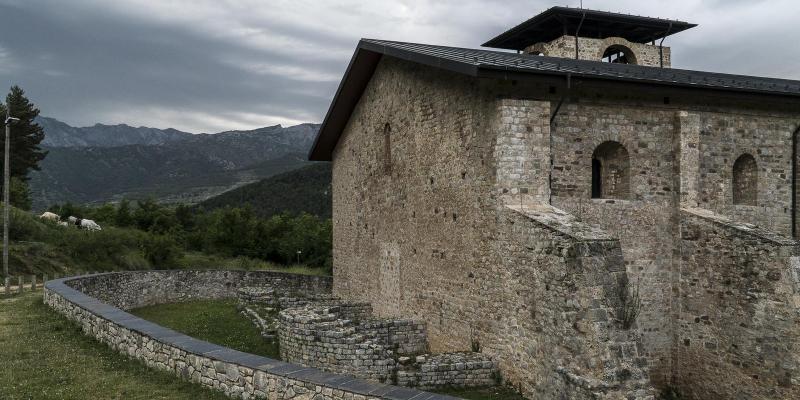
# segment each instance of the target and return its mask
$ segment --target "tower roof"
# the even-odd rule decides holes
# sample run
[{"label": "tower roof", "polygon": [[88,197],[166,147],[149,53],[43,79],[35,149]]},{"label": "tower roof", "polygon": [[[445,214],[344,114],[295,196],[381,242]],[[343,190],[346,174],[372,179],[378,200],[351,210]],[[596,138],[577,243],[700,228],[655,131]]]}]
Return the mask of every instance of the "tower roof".
[{"label": "tower roof", "polygon": [[575,35],[594,38],[621,37],[631,42],[642,43],[650,42],[697,26],[696,24],[675,20],[647,17],[593,10],[557,6],[547,10],[486,42],[481,46],[514,50],[522,50],[533,44],[541,42],[549,42],[564,35]]}]

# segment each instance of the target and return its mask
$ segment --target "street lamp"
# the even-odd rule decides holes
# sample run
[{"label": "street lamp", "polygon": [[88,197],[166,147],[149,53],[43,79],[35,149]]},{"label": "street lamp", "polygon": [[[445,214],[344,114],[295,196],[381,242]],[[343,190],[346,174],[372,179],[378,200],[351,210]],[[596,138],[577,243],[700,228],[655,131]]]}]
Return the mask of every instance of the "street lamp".
[{"label": "street lamp", "polygon": [[4,194],[3,192],[4,205],[3,209],[4,215],[3,238],[3,270],[5,278],[9,278],[9,267],[8,263],[9,255],[9,236],[10,204],[10,127],[11,123],[20,121],[19,118],[10,117],[10,111],[7,105],[7,114],[5,120],[5,141],[4,164]]}]

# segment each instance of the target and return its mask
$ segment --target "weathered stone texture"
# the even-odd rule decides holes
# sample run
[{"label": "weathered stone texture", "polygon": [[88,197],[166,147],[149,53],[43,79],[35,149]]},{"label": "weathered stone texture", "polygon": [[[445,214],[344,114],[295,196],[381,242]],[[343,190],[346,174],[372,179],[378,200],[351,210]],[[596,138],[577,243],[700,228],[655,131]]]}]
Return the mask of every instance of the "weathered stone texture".
[{"label": "weathered stone texture", "polygon": [[627,396],[646,398],[651,395],[647,375],[647,359],[640,354],[641,345],[637,331],[622,329],[620,320],[620,291],[628,289],[629,283],[619,242],[601,230],[578,221],[573,216],[546,206],[508,206],[501,213],[502,228],[495,244],[497,253],[503,254],[501,276],[496,277],[503,285],[503,301],[494,301],[492,313],[497,319],[478,323],[486,332],[480,338],[485,353],[497,354],[504,376],[522,386],[523,390],[534,398],[557,398],[567,392],[575,398],[593,398],[591,392],[602,398],[615,398]]},{"label": "weathered stone texture", "polygon": [[[381,77],[369,85],[335,152],[333,195],[334,245],[334,293],[342,298],[370,302],[379,318],[397,316],[426,321],[432,352],[465,351],[471,348],[472,327],[484,298],[481,286],[488,265],[495,264],[487,260],[490,230],[482,229],[494,225],[494,213],[486,213],[494,193],[492,150],[493,138],[488,133],[488,118],[495,113],[495,102],[478,95],[478,89],[466,79],[446,78],[425,69],[414,69],[407,64],[381,63],[376,74]],[[374,140],[388,122],[391,126],[393,167],[388,175],[382,167],[382,142]]]},{"label": "weathered stone texture", "polygon": [[[456,77],[442,75],[388,59],[380,64],[334,153],[334,292],[343,298],[371,302],[378,316],[401,315],[426,321],[432,351],[467,351],[475,346],[499,360],[502,373],[513,384],[532,394],[553,395],[569,390],[592,392],[593,385],[576,386],[565,378],[571,374],[588,374],[610,393],[637,385],[647,394],[646,375],[640,367],[648,361],[638,356],[635,336],[609,339],[609,332],[616,332],[614,316],[598,309],[590,314],[578,313],[579,304],[599,304],[604,295],[595,293],[599,287],[586,288],[585,298],[574,299],[571,289],[563,288],[565,298],[553,297],[551,303],[531,303],[531,292],[542,302],[554,295],[536,274],[568,274],[566,262],[543,235],[538,236],[547,252],[554,251],[557,258],[544,265],[535,261],[541,254],[526,255],[528,248],[513,241],[498,242],[511,212],[504,205],[544,201],[549,193],[541,187],[549,182],[547,156],[552,145],[548,122],[551,107],[546,102],[496,100],[483,89]],[[587,324],[586,330],[605,314],[606,334],[573,339],[568,345],[552,343],[543,329],[574,330],[573,323]],[[372,140],[388,120],[392,127],[392,158],[395,163],[389,176],[381,172],[381,141]],[[399,294],[386,295],[385,255],[396,254]],[[626,343],[625,351],[607,355],[608,343]],[[608,277],[626,274],[620,251],[616,274],[599,274]],[[534,258],[523,264],[510,262],[510,254]],[[609,370],[601,370],[595,366],[614,357]],[[547,315],[532,321],[531,307]],[[556,358],[563,346],[587,351],[568,351]],[[619,369],[622,379],[618,381],[613,371]],[[551,340],[568,340],[560,334]],[[599,235],[592,227],[581,227]],[[565,319],[562,313],[576,313]],[[390,299],[399,295],[399,303]]]},{"label": "weathered stone texture", "polygon": [[[636,390],[648,379],[660,388],[678,382],[679,362],[682,272],[681,207],[697,207],[761,226],[782,235],[790,235],[792,216],[792,136],[800,116],[786,104],[773,99],[684,90],[635,90],[634,86],[603,84],[585,80],[559,81],[545,77],[529,81],[471,79],[384,56],[351,117],[333,154],[334,292],[344,298],[374,303],[376,314],[426,320],[433,351],[464,351],[479,343],[483,351],[498,360],[504,378],[534,398],[558,395],[576,384],[586,390]],[[574,278],[562,295],[550,290],[571,274],[572,258],[562,254],[561,232],[590,231],[592,240],[616,242],[621,273],[632,288],[638,285],[642,306],[632,332],[608,324],[606,334],[573,332],[568,322],[580,326],[593,315],[586,304],[610,298],[590,281]],[[592,154],[605,142],[618,142],[628,153],[629,180],[626,197],[592,199]],[[757,166],[758,206],[733,205],[733,164],[744,152],[753,155]],[[609,378],[613,363],[647,365],[641,381],[617,382]],[[382,165],[382,128],[388,122],[392,127],[392,168],[388,175]],[[640,343],[639,347],[613,362],[596,350],[615,343]],[[592,274],[607,268],[602,251],[592,255]],[[736,270],[734,259],[709,260],[717,269]],[[511,233],[528,225],[538,227],[525,234]],[[607,361],[607,368],[587,367]],[[520,215],[520,210],[540,210]]]},{"label": "weathered stone texture", "polygon": [[[619,239],[624,255],[625,264],[633,283],[640,286],[642,309],[638,321],[638,328],[643,334],[644,352],[650,360],[654,381],[667,382],[670,374],[670,351],[672,343],[670,316],[672,254],[675,246],[673,230],[676,219],[675,183],[673,178],[674,164],[670,156],[673,152],[674,111],[666,110],[651,110],[641,107],[581,103],[565,106],[555,121],[553,171],[553,205],[568,211],[581,220],[605,229],[610,236]],[[629,167],[629,191],[626,199],[591,199],[592,156],[597,148],[608,142],[620,143],[627,150]]]},{"label": "weathered stone texture", "polygon": [[151,305],[202,299],[236,298],[238,289],[252,286],[278,288],[284,293],[301,293],[310,295],[315,294],[330,293],[332,284],[331,277],[310,276],[264,271],[210,270],[168,270],[166,271],[136,271],[94,275],[68,280],[66,284],[107,304],[126,310]]},{"label": "weathered stone texture", "polygon": [[472,352],[450,353],[432,355],[419,355],[405,362],[409,363],[397,372],[397,384],[401,386],[415,387],[423,389],[429,389],[445,387],[482,387],[493,386],[498,383],[499,377],[494,362],[484,354]]},{"label": "weathered stone texture", "polygon": [[[700,113],[701,122],[700,165],[700,190],[699,207],[711,210],[738,220],[755,224],[791,237],[792,145],[792,137],[800,118],[765,115],[750,111],[739,114],[734,113],[710,112]],[[733,204],[733,169],[735,161],[743,154],[749,154],[754,157],[758,171],[757,184],[757,205]]]},{"label": "weathered stone texture", "polygon": [[550,159],[541,155],[549,155],[551,151],[551,135],[549,122],[550,102],[512,99],[502,99],[497,102],[498,126],[496,130],[496,142],[494,148],[494,157],[496,161],[496,178],[497,194],[506,201],[519,202],[548,202],[550,197]]},{"label": "weathered stone texture", "polygon": [[266,340],[278,340],[282,360],[378,382],[384,382],[423,389],[447,387],[471,387],[494,386],[501,380],[495,363],[488,355],[472,352],[429,354],[425,324],[416,321],[400,319],[376,318],[369,303],[348,302],[331,296],[287,291],[279,287],[247,287],[238,290],[239,306],[261,331]]},{"label": "weathered stone texture", "polygon": [[364,309],[360,303],[342,304],[331,306],[310,305],[282,310],[278,317],[280,325],[278,332],[281,354],[281,358],[287,361],[381,382],[392,383],[397,369],[397,357],[403,355],[415,355],[427,352],[427,340],[424,324],[408,320],[390,320],[373,318],[369,309]]},{"label": "weathered stone texture", "polygon": [[676,383],[687,398],[698,399],[724,398],[773,399],[800,399],[800,340],[800,279],[799,247],[797,242],[753,226],[735,222],[706,210],[683,209],[681,226],[682,264],[679,298],[680,308],[678,320],[679,332],[676,359]]}]

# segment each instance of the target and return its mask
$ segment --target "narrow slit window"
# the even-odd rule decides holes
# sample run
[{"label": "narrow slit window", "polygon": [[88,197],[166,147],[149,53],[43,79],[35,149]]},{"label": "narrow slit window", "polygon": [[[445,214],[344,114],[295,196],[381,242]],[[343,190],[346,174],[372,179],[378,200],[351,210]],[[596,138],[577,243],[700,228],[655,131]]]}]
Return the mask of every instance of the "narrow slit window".
[{"label": "narrow slit window", "polygon": [[384,170],[387,174],[391,173],[392,160],[391,147],[391,127],[389,123],[385,123],[383,131],[383,141],[384,163]]}]

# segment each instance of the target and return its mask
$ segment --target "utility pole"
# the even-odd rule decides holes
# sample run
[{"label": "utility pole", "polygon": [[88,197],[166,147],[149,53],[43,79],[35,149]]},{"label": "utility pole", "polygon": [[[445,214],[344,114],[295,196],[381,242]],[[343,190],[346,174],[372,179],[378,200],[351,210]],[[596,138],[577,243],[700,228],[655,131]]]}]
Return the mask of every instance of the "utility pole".
[{"label": "utility pole", "polygon": [[9,234],[10,212],[10,136],[10,126],[13,121],[19,121],[19,119],[10,117],[10,111],[7,104],[7,114],[5,120],[5,140],[4,163],[4,183],[3,192],[4,204],[3,211],[4,215],[3,238],[3,271],[5,277],[9,277]]}]

